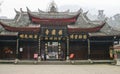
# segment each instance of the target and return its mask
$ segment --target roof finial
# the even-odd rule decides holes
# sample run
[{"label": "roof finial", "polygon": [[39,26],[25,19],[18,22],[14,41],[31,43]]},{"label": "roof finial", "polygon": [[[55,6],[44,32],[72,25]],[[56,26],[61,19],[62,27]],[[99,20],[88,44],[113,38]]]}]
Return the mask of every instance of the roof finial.
[{"label": "roof finial", "polygon": [[49,5],[48,12],[58,12],[57,6],[55,2],[54,1],[55,0],[52,0],[52,1]]},{"label": "roof finial", "polygon": [[88,15],[86,14],[90,11],[87,11],[83,14]]},{"label": "roof finial", "polygon": [[18,11],[17,11],[14,7],[14,11],[17,13],[21,13]]},{"label": "roof finial", "polygon": [[20,8],[21,13],[25,12],[21,9],[23,8]]},{"label": "roof finial", "polygon": [[27,12],[31,12],[29,8],[27,7],[26,6]]}]

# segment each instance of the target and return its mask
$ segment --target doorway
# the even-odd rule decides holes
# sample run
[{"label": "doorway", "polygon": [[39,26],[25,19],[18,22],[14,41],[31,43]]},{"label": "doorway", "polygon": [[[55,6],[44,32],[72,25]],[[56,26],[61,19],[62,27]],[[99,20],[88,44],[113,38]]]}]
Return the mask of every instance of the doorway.
[{"label": "doorway", "polygon": [[55,41],[51,42],[53,41],[49,41],[44,43],[44,48],[41,53],[42,59],[45,60],[63,60],[64,58],[64,49],[62,49],[62,43],[60,42]]}]

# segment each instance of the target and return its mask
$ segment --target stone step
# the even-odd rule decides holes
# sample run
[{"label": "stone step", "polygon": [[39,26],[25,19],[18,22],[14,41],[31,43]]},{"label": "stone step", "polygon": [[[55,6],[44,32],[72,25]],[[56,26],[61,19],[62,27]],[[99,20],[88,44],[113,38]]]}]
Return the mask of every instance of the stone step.
[{"label": "stone step", "polygon": [[74,60],[60,61],[42,61],[28,60],[0,60],[0,63],[9,63],[22,64],[41,64],[46,65],[51,64],[51,65],[55,64],[53,65],[57,64],[55,65],[59,64],[57,65],[62,64],[67,64],[65,65],[70,64],[86,64],[99,63],[112,63],[116,61],[112,60]]}]

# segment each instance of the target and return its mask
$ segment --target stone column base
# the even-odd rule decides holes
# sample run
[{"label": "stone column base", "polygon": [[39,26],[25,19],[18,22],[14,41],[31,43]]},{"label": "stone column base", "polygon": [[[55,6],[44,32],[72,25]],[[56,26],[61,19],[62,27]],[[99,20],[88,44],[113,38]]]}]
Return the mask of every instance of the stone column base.
[{"label": "stone column base", "polygon": [[41,56],[38,56],[38,62],[42,61],[41,60]]},{"label": "stone column base", "polygon": [[19,61],[19,59],[16,58],[14,62],[16,65]]},{"label": "stone column base", "polygon": [[116,65],[119,65],[120,67],[120,59],[117,59],[116,61]]},{"label": "stone column base", "polygon": [[70,62],[69,56],[67,56],[66,59],[67,62]]}]

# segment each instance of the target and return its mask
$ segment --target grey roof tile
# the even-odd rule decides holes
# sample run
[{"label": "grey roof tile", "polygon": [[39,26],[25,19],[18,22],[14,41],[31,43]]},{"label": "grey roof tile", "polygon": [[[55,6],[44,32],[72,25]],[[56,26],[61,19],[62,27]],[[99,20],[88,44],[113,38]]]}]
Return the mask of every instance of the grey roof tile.
[{"label": "grey roof tile", "polygon": [[[27,13],[28,12],[21,11],[23,12],[16,13],[16,15],[14,19],[7,19],[1,20],[4,22],[10,25],[11,26],[21,27],[22,26],[28,26],[37,25],[32,23],[31,23],[29,19],[29,17]],[[86,13],[81,13],[78,18],[75,24],[73,25],[69,25],[72,27],[88,28],[93,27],[100,25],[101,22],[104,22],[102,21],[92,21],[87,17]],[[94,33],[88,33],[92,36],[98,35],[96,36],[103,35],[116,35],[120,34],[120,32],[116,30],[115,30],[110,26],[109,25],[107,22],[104,27],[98,32]],[[42,17],[50,17],[54,18],[59,17],[59,18],[65,16],[63,17],[67,17],[68,15],[68,13],[54,13],[56,14],[52,13],[50,14],[49,12],[49,14],[45,12],[39,13],[41,12],[32,12],[32,14],[34,14],[38,15]],[[0,26],[0,31],[1,33],[0,34],[11,34],[12,32],[5,31],[4,28]],[[77,13],[69,13],[69,16],[73,16],[73,15]]]}]

